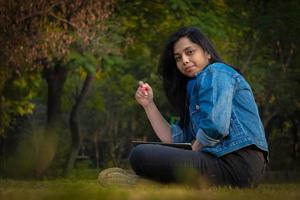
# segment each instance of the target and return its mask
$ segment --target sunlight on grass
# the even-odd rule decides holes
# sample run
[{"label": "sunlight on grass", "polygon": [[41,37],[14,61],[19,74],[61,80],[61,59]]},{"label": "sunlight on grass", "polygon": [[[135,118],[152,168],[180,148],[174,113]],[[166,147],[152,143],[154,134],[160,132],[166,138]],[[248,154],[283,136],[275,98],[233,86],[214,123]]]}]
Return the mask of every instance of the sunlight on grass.
[{"label": "sunlight on grass", "polygon": [[221,188],[214,187],[205,189],[199,189],[184,185],[171,185],[149,184],[142,184],[132,187],[103,187],[99,185],[93,180],[72,180],[60,179],[62,180],[44,181],[25,181],[3,180],[0,181],[0,199],[7,200],[23,199],[30,200],[43,199],[47,200],[54,199],[74,200],[79,199],[95,199],[108,200],[119,199],[147,200],[149,199],[160,200],[173,199],[171,200],[184,199],[192,200],[195,199],[248,199],[270,199],[274,200],[279,199],[286,199],[291,200],[300,198],[299,184],[264,184],[254,189],[238,189],[221,187]]}]

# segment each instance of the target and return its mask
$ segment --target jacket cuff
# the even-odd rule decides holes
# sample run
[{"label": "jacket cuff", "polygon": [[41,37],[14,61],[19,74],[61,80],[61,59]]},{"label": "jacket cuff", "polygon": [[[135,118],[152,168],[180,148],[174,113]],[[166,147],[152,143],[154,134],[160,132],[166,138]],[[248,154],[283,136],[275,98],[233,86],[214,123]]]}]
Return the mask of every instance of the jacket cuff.
[{"label": "jacket cuff", "polygon": [[180,128],[181,127],[175,124],[172,124],[171,127],[172,139],[173,143],[179,143],[184,141],[184,139],[183,130]]},{"label": "jacket cuff", "polygon": [[200,127],[196,135],[196,138],[200,144],[201,143],[204,146],[214,146],[220,142],[220,140],[212,138],[205,133]]}]

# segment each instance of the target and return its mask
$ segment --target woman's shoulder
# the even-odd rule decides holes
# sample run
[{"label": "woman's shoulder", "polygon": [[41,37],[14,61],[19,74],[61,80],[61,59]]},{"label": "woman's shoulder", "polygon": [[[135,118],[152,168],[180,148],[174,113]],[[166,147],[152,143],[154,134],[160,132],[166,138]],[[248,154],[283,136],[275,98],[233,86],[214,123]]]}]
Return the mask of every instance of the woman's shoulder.
[{"label": "woman's shoulder", "polygon": [[232,79],[232,82],[240,81],[242,78],[241,74],[234,68],[231,66],[225,63],[220,62],[216,62],[210,64],[206,67],[198,74],[196,74],[197,81],[198,80],[203,80],[210,77],[215,77],[219,80],[224,80],[227,78],[225,77]]},{"label": "woman's shoulder", "polygon": [[228,75],[233,77],[237,77],[241,75],[236,69],[229,65],[225,63],[219,62],[215,62],[210,64],[201,71],[200,73],[196,74],[197,77],[211,75],[218,73],[220,73]]},{"label": "woman's shoulder", "polygon": [[219,62],[214,62],[216,63],[209,64],[207,68],[208,70],[209,71],[214,72],[218,71],[216,72],[224,72],[232,74],[234,74],[238,73],[233,67],[225,63]]}]

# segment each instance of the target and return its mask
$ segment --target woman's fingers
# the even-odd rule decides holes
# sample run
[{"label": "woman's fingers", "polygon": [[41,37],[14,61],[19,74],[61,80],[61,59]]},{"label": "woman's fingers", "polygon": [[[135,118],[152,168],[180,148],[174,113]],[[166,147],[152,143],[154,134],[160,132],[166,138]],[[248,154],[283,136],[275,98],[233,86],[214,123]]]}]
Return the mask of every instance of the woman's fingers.
[{"label": "woman's fingers", "polygon": [[138,82],[139,86],[141,86],[145,83],[142,81],[140,81]]},{"label": "woman's fingers", "polygon": [[142,96],[141,92],[137,91],[136,94],[137,97],[141,97]]},{"label": "woman's fingers", "polygon": [[144,81],[139,81],[139,86],[138,91],[140,91],[144,94],[142,95],[148,96],[148,91],[150,86],[146,83],[142,82]]},{"label": "woman's fingers", "polygon": [[135,97],[138,102],[139,103],[143,106],[145,106],[152,102],[153,100],[153,94],[152,89],[149,84],[142,82],[144,81],[139,81],[138,83],[138,87],[136,91]]},{"label": "woman's fingers", "polygon": [[149,95],[144,92],[145,91],[138,90],[137,89],[136,95],[139,97],[146,97]]}]

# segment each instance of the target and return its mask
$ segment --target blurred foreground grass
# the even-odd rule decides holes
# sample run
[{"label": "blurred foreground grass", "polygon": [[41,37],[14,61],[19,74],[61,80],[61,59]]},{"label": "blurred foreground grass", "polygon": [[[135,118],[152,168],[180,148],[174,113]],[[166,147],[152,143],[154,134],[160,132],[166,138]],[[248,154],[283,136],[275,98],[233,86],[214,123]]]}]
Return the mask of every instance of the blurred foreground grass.
[{"label": "blurred foreground grass", "polygon": [[264,199],[280,200],[285,199],[287,200],[300,199],[300,182],[290,183],[272,183],[270,182],[261,184],[258,188],[239,189],[224,187],[216,187],[199,189],[185,185],[164,185],[151,183],[147,183],[132,187],[102,187],[97,182],[97,177],[93,178],[91,172],[91,176],[86,179],[75,174],[67,178],[63,179],[36,181],[29,180],[27,181],[14,180],[8,179],[0,180],[0,200],[17,200],[21,199],[32,200],[38,200],[42,199],[49,200],[57,199],[72,200],[90,200],[95,199],[104,200],[108,199],[109,200],[119,199],[124,200],[128,199],[139,200],[160,200],[164,200],[173,199],[171,200],[184,199],[190,200],[197,199],[253,199],[257,200]]}]

